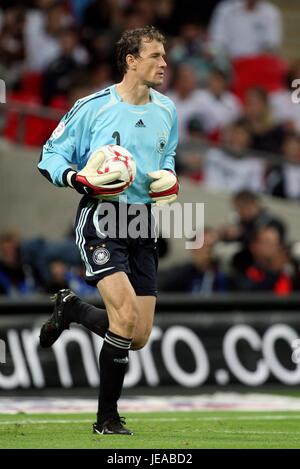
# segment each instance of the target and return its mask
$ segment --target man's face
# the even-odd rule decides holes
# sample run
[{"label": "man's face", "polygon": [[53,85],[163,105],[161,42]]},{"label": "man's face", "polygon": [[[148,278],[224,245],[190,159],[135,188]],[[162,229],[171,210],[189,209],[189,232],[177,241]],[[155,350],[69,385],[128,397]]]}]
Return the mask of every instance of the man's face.
[{"label": "man's face", "polygon": [[176,76],[175,87],[178,92],[187,95],[194,91],[197,87],[197,78],[196,74],[194,70],[190,65],[186,64],[182,64],[178,69],[177,75]]},{"label": "man's face", "polygon": [[135,58],[134,65],[137,76],[142,83],[151,86],[158,86],[162,84],[164,76],[165,69],[167,65],[164,59],[165,54],[165,50],[163,44],[155,40],[150,42],[146,42],[145,40],[142,40],[142,46],[140,52],[140,57]]},{"label": "man's face", "polygon": [[217,236],[217,232],[213,229],[207,229],[204,234],[204,242],[202,247],[198,249],[193,249],[191,250],[191,254],[194,259],[195,264],[200,266],[205,264],[211,262],[212,259],[213,249],[218,239]]},{"label": "man's face", "polygon": [[272,228],[264,228],[259,232],[254,241],[253,240],[250,246],[250,249],[256,261],[261,262],[269,262],[273,260],[277,257],[280,252],[282,248],[279,235],[277,231]]},{"label": "man's face", "polygon": [[234,207],[238,214],[242,222],[249,222],[253,220],[259,214],[260,210],[260,206],[255,202],[245,202],[237,201],[238,200],[234,201]]}]

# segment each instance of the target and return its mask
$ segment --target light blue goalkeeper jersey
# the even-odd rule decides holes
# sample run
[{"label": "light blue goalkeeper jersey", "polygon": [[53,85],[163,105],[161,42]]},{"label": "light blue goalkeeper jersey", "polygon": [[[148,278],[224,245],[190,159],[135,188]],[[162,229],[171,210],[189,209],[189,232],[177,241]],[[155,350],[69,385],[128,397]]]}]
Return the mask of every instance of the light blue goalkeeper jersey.
[{"label": "light blue goalkeeper jersey", "polygon": [[169,98],[150,88],[151,101],[144,105],[134,105],[123,102],[114,85],[77,101],[73,107],[62,119],[60,123],[44,146],[38,168],[54,184],[58,186],[67,186],[66,175],[71,165],[79,170],[83,168],[92,152],[104,145],[111,144],[118,144],[129,150],[135,159],[137,168],[136,178],[131,186],[123,194],[113,199],[121,202],[134,203],[148,203],[153,202],[148,194],[150,184],[152,180],[146,173],[162,169],[169,169],[174,171],[174,157],[178,141],[177,118],[175,105]]}]

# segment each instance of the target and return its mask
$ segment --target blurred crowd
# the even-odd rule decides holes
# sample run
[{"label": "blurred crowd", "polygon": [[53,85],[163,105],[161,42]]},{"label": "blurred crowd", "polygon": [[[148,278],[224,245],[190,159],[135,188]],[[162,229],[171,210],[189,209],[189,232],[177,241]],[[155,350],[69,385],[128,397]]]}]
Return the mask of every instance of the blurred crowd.
[{"label": "blurred crowd", "polygon": [[[201,5],[191,0],[60,0],[2,0],[0,8],[0,77],[6,82],[8,102],[28,105],[30,113],[25,116],[12,107],[2,118],[2,135],[16,142],[21,136],[26,145],[41,146],[55,128],[60,117],[80,98],[108,86],[120,78],[115,66],[114,44],[124,30],[153,24],[165,34],[168,69],[167,77],[161,90],[174,100],[178,110],[180,147],[178,153],[178,172],[214,189],[236,191],[246,189],[285,198],[300,199],[300,106],[292,102],[293,82],[300,77],[300,60],[288,63],[279,54],[283,36],[281,11],[270,0],[202,0]],[[58,113],[51,115],[49,108]]]},{"label": "blurred crowd", "polygon": [[60,241],[50,241],[40,237],[26,239],[22,239],[19,232],[14,229],[8,229],[0,232],[0,295],[5,295],[14,298],[14,297],[31,295],[41,293],[54,293],[63,288],[71,288],[81,296],[92,295],[95,289],[87,285],[83,276],[83,268],[75,241],[72,233]]},{"label": "blurred crowd", "polygon": [[[214,228],[206,226],[204,232],[204,245],[200,248],[190,250],[188,261],[174,265],[170,269],[158,271],[159,292],[185,293],[207,295],[217,292],[221,293],[232,292],[268,292],[278,296],[300,291],[300,260],[298,243],[293,244],[289,241],[288,230],[284,222],[265,208],[258,195],[248,190],[241,190],[232,196],[232,206],[234,217],[231,224]],[[72,233],[62,241],[51,241],[40,238],[22,240],[16,231],[8,230],[0,234],[0,294],[13,297],[43,293],[53,293],[62,288],[70,288],[82,297],[96,295],[96,289],[85,284],[83,268]],[[158,241],[159,253],[161,258],[168,254],[168,241],[160,237]],[[230,244],[234,249],[223,249]]]},{"label": "blurred crowd", "polygon": [[[288,227],[281,219],[273,214],[265,207],[257,194],[247,190],[242,190],[232,195],[232,206],[234,217],[231,224],[215,228],[205,227],[204,234],[204,244],[200,249],[190,249],[190,261],[174,266],[169,271],[161,271],[159,275],[159,285],[161,291],[168,292],[199,293],[203,295],[209,295],[214,292],[268,292],[278,296],[300,291],[300,261],[297,244],[289,242]],[[232,244],[233,249],[223,249],[227,244]]]},{"label": "blurred crowd", "polygon": [[[160,90],[172,98],[176,104],[179,122],[179,144],[177,158],[177,173],[215,190],[231,191],[236,220],[232,225],[216,228],[206,228],[204,247],[190,251],[190,261],[159,273],[160,291],[203,293],[237,291],[269,291],[280,296],[300,289],[299,261],[289,241],[286,225],[263,207],[258,194],[263,193],[290,199],[300,199],[300,107],[292,99],[295,80],[300,78],[300,59],[289,63],[279,53],[283,38],[281,11],[270,0],[203,0],[199,3],[192,0],[9,0],[2,0],[0,7],[0,78],[5,80],[9,106],[0,108],[1,135],[12,141],[19,141],[39,148],[50,135],[61,117],[78,99],[108,86],[120,78],[115,66],[114,45],[124,30],[152,24],[165,33],[168,68],[165,82]],[[9,296],[51,292],[68,286],[81,295],[91,295],[95,290],[84,283],[81,263],[72,234],[59,243],[39,238],[22,240],[17,232],[8,230],[0,234],[0,293]],[[230,244],[235,246],[230,257],[222,256],[220,246]],[[27,111],[23,114],[11,104],[25,105]]]}]

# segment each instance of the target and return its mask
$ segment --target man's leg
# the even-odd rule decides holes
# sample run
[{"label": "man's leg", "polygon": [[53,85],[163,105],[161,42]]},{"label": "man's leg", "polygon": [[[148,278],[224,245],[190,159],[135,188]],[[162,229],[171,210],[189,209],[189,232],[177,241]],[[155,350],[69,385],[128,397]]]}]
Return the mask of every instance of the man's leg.
[{"label": "man's leg", "polygon": [[[91,331],[104,338],[109,326],[108,315],[106,309],[101,309],[85,302],[76,296],[65,307],[65,318],[70,322],[75,322],[84,326]],[[152,329],[156,300],[156,296],[136,296],[138,315],[135,328],[133,334],[133,338],[131,346],[131,350],[137,350],[143,347],[147,342]]]},{"label": "man's leg", "polygon": [[[105,309],[98,308],[83,301],[69,290],[61,290],[56,295],[54,313],[42,328],[41,333],[40,340],[42,348],[48,348],[52,346],[59,337],[63,330],[69,327],[70,323],[75,322],[84,326],[91,331],[103,338],[104,338],[109,326],[108,315]],[[137,296],[136,299],[138,306],[138,316],[136,326],[133,335],[133,340],[131,346],[131,350],[137,350],[143,347],[146,343],[151,332],[153,320],[156,298],[153,296]],[[56,325],[58,308],[63,312],[58,325]]]},{"label": "man's leg", "polygon": [[69,289],[61,290],[54,296],[54,310],[51,316],[42,326],[40,334],[40,344],[42,348],[49,348],[54,344],[64,330],[69,328],[70,323],[75,322],[83,325],[91,331],[104,338],[108,327],[108,316],[106,310],[95,307],[83,301],[79,298]]},{"label": "man's leg", "polygon": [[139,350],[145,346],[151,333],[153,324],[155,310],[156,300],[156,296],[136,296],[136,299],[138,307],[138,316],[131,346],[131,350]]},{"label": "man's leg", "polygon": [[101,279],[98,283],[98,289],[107,309],[109,320],[109,328],[106,333],[103,343],[99,358],[100,370],[100,386],[97,419],[97,423],[93,429],[99,433],[121,433],[132,434],[124,428],[118,414],[117,403],[120,397],[123,385],[124,378],[128,362],[128,355],[132,340],[136,324],[138,313],[136,296],[127,276],[124,272],[118,272]]},{"label": "man's leg", "polygon": [[75,322],[84,326],[91,331],[104,338],[109,325],[107,311],[89,304],[83,301],[75,295],[70,300],[64,307],[64,314],[66,321],[70,322]]}]

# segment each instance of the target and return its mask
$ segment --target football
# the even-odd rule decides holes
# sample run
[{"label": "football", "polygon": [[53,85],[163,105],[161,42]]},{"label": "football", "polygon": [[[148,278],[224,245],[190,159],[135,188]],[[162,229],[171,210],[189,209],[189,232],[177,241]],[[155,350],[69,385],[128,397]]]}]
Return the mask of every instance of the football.
[{"label": "football", "polygon": [[[105,154],[105,159],[103,163],[97,170],[97,174],[104,174],[108,172],[119,171],[121,174],[118,180],[110,184],[114,184],[117,182],[126,182],[126,188],[130,186],[133,182],[135,178],[136,174],[136,164],[134,159],[131,153],[126,149],[118,145],[107,145],[99,149]],[[108,189],[110,185],[109,183],[105,185]]]}]

